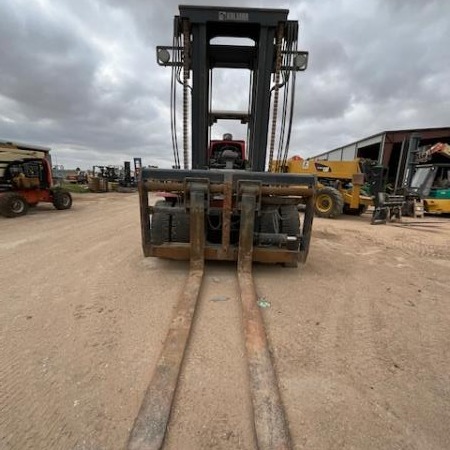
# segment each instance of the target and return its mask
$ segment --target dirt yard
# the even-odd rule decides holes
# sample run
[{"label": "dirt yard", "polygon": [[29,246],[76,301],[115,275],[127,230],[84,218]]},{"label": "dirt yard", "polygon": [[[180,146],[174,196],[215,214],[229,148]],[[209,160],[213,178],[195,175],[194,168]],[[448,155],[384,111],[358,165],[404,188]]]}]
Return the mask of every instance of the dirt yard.
[{"label": "dirt yard", "polygon": [[[274,266],[255,266],[255,277],[260,296],[270,301],[271,307],[263,310],[295,449],[450,449],[450,219],[425,217],[404,225],[371,226],[369,215],[355,218],[345,217],[338,220],[315,219],[312,247],[307,265],[296,270]],[[137,194],[87,194],[75,196],[73,210],[57,211],[50,206],[39,206],[22,218],[0,220],[0,449],[123,449],[149,380],[187,271],[187,263],[143,258],[141,251]],[[208,263],[192,336],[170,424],[166,449],[255,449],[235,268],[232,264]]]}]

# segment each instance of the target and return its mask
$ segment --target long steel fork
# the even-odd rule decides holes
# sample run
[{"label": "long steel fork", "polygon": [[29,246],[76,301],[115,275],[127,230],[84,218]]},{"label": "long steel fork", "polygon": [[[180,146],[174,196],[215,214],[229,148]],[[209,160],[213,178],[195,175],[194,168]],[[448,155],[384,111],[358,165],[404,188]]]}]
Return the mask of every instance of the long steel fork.
[{"label": "long steel fork", "polygon": [[190,195],[190,235],[191,249],[189,274],[178,303],[166,338],[153,375],[146,392],[133,428],[130,434],[127,447],[130,450],[159,450],[163,445],[175,392],[189,336],[202,281],[204,272],[204,247],[205,243],[204,220],[204,186],[192,184]]},{"label": "long steel fork", "polygon": [[278,450],[291,449],[291,441],[284,410],[279,391],[274,367],[273,367],[262,315],[257,303],[257,297],[252,274],[252,261],[254,222],[258,186],[250,184],[242,186],[240,231],[238,261],[238,277],[243,315],[243,322],[248,363],[256,438],[259,450]]},{"label": "long steel fork", "polygon": [[[199,295],[204,271],[204,247],[205,243],[204,224],[204,190],[192,188],[190,197],[191,207],[190,215],[191,227],[191,249],[190,272],[181,296],[154,373],[146,392],[139,412],[128,440],[128,450],[159,450],[163,445],[173,401]],[[256,437],[259,450],[291,450],[291,440],[272,362],[262,316],[257,304],[257,297],[252,275],[253,229],[258,186],[242,184],[243,193],[241,199],[241,218],[238,260],[238,276],[243,315],[243,321],[249,370]]]}]

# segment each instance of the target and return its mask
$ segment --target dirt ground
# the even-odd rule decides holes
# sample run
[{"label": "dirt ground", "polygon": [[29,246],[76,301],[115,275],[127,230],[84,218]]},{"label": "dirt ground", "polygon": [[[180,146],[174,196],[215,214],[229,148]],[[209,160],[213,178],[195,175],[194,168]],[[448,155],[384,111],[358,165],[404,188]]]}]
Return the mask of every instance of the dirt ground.
[{"label": "dirt ground", "polygon": [[[331,220],[315,219],[311,251],[306,266],[296,269],[259,265],[254,268],[258,294],[272,303],[263,312],[295,449],[450,449],[450,219],[425,217],[422,222],[371,226],[369,215]],[[22,219],[0,219],[0,449],[123,449],[167,331],[173,309],[187,273],[187,263],[144,258],[141,252],[137,194],[87,194],[76,196],[72,211],[56,211],[50,206],[39,206]],[[236,275],[233,264],[208,263],[191,339],[171,420],[165,449],[254,449],[252,423]]]}]

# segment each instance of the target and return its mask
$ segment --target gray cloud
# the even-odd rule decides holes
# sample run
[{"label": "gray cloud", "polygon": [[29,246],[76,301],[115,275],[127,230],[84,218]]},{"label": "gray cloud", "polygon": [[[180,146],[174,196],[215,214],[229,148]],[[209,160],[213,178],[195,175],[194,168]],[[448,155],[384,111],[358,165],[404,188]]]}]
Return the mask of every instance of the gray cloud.
[{"label": "gray cloud", "polygon": [[[89,166],[95,163],[119,163],[134,156],[142,156],[145,162],[170,166],[172,157],[169,115],[170,70],[161,68],[154,61],[156,44],[171,44],[173,16],[179,12],[175,0],[140,1],[90,0],[52,2],[48,1],[3,0],[0,4],[1,29],[0,34],[0,138],[53,146],[59,162],[67,166]],[[291,144],[291,153],[311,155],[385,129],[417,127],[448,126],[450,89],[447,79],[450,72],[450,48],[447,44],[447,21],[450,14],[450,3],[445,0],[403,2],[383,0],[353,1],[312,0],[300,2],[283,2],[276,6],[291,9],[290,17],[301,20],[301,48],[311,51],[309,69],[298,76],[295,124]],[[245,107],[247,83],[242,87],[243,78],[232,73],[217,76],[215,96],[220,107],[230,104],[233,109]],[[239,6],[273,7],[273,1],[251,2],[245,0]],[[227,124],[220,124],[215,131],[216,136],[227,130]],[[234,126],[230,130],[244,138],[242,127]],[[191,1],[195,4],[207,3],[203,1]],[[218,0],[208,4],[221,5]],[[233,91],[232,85],[242,86]]]}]

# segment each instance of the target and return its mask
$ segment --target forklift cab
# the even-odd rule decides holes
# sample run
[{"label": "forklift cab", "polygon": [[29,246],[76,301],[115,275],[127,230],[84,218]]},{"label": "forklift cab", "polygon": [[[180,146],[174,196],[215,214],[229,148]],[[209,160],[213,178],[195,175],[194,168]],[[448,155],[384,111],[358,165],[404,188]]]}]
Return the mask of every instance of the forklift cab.
[{"label": "forklift cab", "polygon": [[429,165],[429,166],[418,167],[412,179],[411,184],[411,190],[422,198],[428,196],[432,187],[434,180],[436,174],[435,167]]},{"label": "forklift cab", "polygon": [[411,182],[411,189],[422,198],[433,196],[433,191],[437,190],[450,188],[450,165],[446,164],[447,165],[425,165],[417,167]]},{"label": "forklift cab", "polygon": [[245,141],[241,140],[234,140],[231,134],[228,133],[224,135],[222,140],[212,140],[209,149],[209,168],[218,169],[245,169],[246,166],[245,161]]}]

